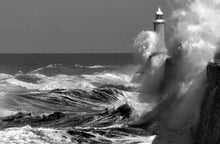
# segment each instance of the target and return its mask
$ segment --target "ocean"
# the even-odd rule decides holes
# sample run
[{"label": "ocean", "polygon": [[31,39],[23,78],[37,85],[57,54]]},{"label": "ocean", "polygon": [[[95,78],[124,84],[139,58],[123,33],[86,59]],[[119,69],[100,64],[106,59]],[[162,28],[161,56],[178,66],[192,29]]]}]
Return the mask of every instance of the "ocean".
[{"label": "ocean", "polygon": [[18,143],[27,144],[31,143],[42,144],[73,144],[115,144],[119,143],[128,144],[142,144],[152,143],[155,136],[149,131],[128,125],[134,120],[136,114],[138,116],[138,109],[141,113],[145,107],[139,103],[137,99],[138,95],[137,88],[139,84],[131,81],[139,67],[135,62],[133,58],[133,54],[0,54],[0,143]]}]

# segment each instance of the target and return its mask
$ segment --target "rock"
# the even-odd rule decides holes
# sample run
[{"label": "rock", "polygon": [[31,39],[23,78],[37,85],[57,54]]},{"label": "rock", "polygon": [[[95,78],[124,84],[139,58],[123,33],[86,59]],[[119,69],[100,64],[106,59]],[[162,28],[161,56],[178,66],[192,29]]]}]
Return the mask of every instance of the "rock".
[{"label": "rock", "polygon": [[219,144],[220,142],[220,63],[209,63],[207,67],[207,81],[208,85],[206,90],[206,94],[201,108],[200,120],[198,126],[198,131],[196,139],[196,144]]}]

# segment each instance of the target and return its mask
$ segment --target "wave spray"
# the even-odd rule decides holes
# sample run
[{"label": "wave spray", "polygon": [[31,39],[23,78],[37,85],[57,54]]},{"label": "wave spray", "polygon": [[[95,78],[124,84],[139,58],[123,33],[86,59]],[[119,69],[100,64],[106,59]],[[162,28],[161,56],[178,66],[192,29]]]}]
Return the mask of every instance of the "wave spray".
[{"label": "wave spray", "polygon": [[213,61],[214,58],[219,49],[220,33],[219,34],[220,26],[220,0],[176,0],[172,1],[168,1],[171,6],[176,7],[171,16],[171,20],[173,23],[173,34],[171,34],[169,46],[166,47],[163,37],[158,32],[146,31],[141,32],[134,41],[134,46],[138,51],[144,61],[144,64],[139,71],[139,75],[135,80],[142,83],[140,90],[139,101],[151,104],[155,106],[151,112],[147,112],[135,123],[140,124],[147,123],[148,119],[155,118],[161,118],[168,122],[171,127],[190,127],[195,126],[199,118],[200,110],[200,106],[205,92],[206,84],[206,67],[209,61]]}]

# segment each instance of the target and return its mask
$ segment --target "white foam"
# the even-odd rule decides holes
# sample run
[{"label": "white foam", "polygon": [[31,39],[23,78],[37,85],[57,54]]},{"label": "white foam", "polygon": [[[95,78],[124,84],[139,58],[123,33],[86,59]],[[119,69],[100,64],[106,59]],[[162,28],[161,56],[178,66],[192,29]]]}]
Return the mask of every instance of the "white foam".
[{"label": "white foam", "polygon": [[17,79],[16,78],[17,75],[14,76],[10,75],[3,74],[2,77],[2,81],[1,78],[1,74],[0,76],[0,80],[1,80],[0,84],[0,88],[2,87],[4,90],[5,85],[10,86],[22,87],[27,89],[34,90],[43,90],[64,89],[79,89],[90,90],[96,87],[92,84],[95,83],[99,83],[100,85],[105,84],[119,84],[130,85],[133,75],[130,73],[127,74],[122,72],[118,72],[112,71],[114,72],[107,72],[97,73],[90,75],[83,75],[79,76],[75,75],[70,76],[61,74],[59,75],[49,77],[42,74],[36,73],[30,73],[25,75],[36,77],[34,78],[39,78],[38,82],[37,83],[33,83],[27,82]]},{"label": "white foam", "polygon": [[48,66],[38,68],[32,71],[31,73],[40,71],[46,68],[56,68],[60,66],[62,66],[62,64],[51,64],[47,65]]},{"label": "white foam", "polygon": [[106,137],[102,135],[96,134],[95,134],[91,132],[91,134],[95,135],[96,137],[96,139],[108,140],[112,142],[111,143],[115,144],[122,143],[131,143],[146,144],[152,144],[156,136],[146,136],[130,135],[126,136],[122,135],[121,136],[119,135],[116,137]]},{"label": "white foam", "polygon": [[64,131],[46,128],[33,128],[29,126],[23,126],[25,127],[17,128],[9,128],[3,131],[0,131],[0,143],[9,144],[15,144],[13,143],[22,144],[28,144],[32,143],[37,144],[59,144],[63,143],[64,144],[72,144],[70,136],[65,132]]},{"label": "white foam", "polygon": [[14,78],[8,79],[5,81],[8,82],[10,84],[26,88],[27,89],[47,90],[60,89],[90,89],[94,88],[94,86],[85,80],[74,77],[62,75],[58,75],[54,77],[42,77],[41,75],[41,82],[37,84],[29,83],[18,80]]},{"label": "white foam", "polygon": [[12,115],[18,113],[15,111],[9,110],[1,108],[0,111],[0,117],[3,117]]},{"label": "white foam", "polygon": [[0,73],[0,80],[9,79],[7,78],[12,78],[13,76],[13,75],[2,73]]},{"label": "white foam", "polygon": [[83,77],[93,83],[106,84],[125,84],[130,83],[132,79],[132,75],[125,74],[114,72],[104,72],[102,73],[97,73],[93,75],[82,75]]},{"label": "white foam", "polygon": [[84,68],[89,68],[93,69],[100,68],[113,68],[117,66],[109,66],[105,65],[107,66],[100,65],[86,66],[76,64],[73,66]]},{"label": "white foam", "polygon": [[[65,144],[80,143],[76,141],[73,140],[71,136],[64,131],[48,128],[33,128],[29,126],[25,126],[20,128],[17,127],[13,128],[9,128],[3,131],[0,131],[0,143],[9,144],[15,144],[13,143],[22,144],[28,144],[32,143],[37,144]],[[129,143],[138,142],[138,144],[151,144],[155,138],[155,136],[137,136],[133,135],[123,136],[111,137],[113,138],[103,136],[96,133],[90,132],[88,132],[96,137],[95,140],[108,140],[112,142],[113,143],[119,143],[124,142]]]}]

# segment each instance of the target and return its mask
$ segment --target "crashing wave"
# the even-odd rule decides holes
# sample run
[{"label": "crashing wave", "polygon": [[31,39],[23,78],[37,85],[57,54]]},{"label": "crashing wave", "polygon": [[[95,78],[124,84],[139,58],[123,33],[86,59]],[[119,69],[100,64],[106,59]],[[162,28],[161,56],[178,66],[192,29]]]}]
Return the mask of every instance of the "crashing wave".
[{"label": "crashing wave", "polygon": [[28,143],[43,144],[41,143],[48,144],[70,144],[75,143],[73,144],[88,143],[104,144],[115,143],[122,143],[126,144],[135,143],[151,144],[155,137],[156,136],[145,136],[133,135],[129,135],[125,132],[121,131],[113,130],[105,134],[105,131],[99,130],[90,132],[86,131],[78,130],[68,130],[68,131],[49,128],[34,128],[30,126],[26,125],[28,126],[21,127],[9,128],[3,131],[0,131],[0,143],[5,143],[10,144],[15,143],[30,144]]},{"label": "crashing wave", "polygon": [[137,87],[137,84],[131,83],[130,82],[132,78],[132,76],[127,74],[125,74],[118,72],[101,72],[103,73],[99,73],[88,75],[73,75],[69,76],[69,75],[60,74],[53,76],[48,76],[38,73],[18,74],[14,75],[16,76],[10,75],[3,75],[2,77],[2,81],[0,82],[0,86],[6,83],[12,85],[21,87],[32,90],[41,90],[41,91],[57,89],[79,89],[90,90],[96,87],[98,87],[102,85],[124,85],[127,87]]},{"label": "crashing wave", "polygon": [[75,67],[86,68],[96,69],[103,68],[103,69],[106,68],[115,68],[120,66],[109,66],[97,65],[89,66],[85,66],[76,64],[74,65]]},{"label": "crashing wave", "polygon": [[75,76],[57,75],[53,77],[49,77],[43,76],[38,74],[36,75],[26,75],[18,76],[14,78],[7,79],[6,82],[12,85],[14,85],[26,88],[27,89],[45,90],[62,89],[80,89],[78,88],[85,89],[93,89],[94,87],[94,86],[85,80],[81,79],[80,78]]},{"label": "crashing wave", "polygon": [[63,143],[65,144],[69,144],[73,143],[69,134],[64,131],[60,130],[53,129],[49,128],[33,128],[29,126],[26,126],[22,127],[16,127],[7,129],[3,131],[0,131],[0,143],[5,143],[9,144],[16,143],[28,144],[32,143],[39,144],[45,143],[46,144],[52,144],[50,143],[57,144]]},{"label": "crashing wave", "polygon": [[[31,141],[38,142],[54,143],[58,143],[62,140],[62,143],[83,143],[98,143],[102,144],[113,143],[151,143],[155,136],[150,136],[152,134],[141,129],[129,127],[125,125],[130,119],[131,109],[129,105],[125,104],[116,109],[108,109],[95,113],[80,113],[82,114],[57,112],[47,115],[35,116],[30,113],[18,113],[14,115],[0,118],[0,128],[5,130],[0,132],[0,137],[3,136],[2,142],[11,142],[19,140],[19,143],[27,143]],[[12,138],[15,133],[16,133],[16,137]],[[54,140],[52,136],[57,136]],[[37,126],[39,128],[33,128]],[[49,129],[44,127],[50,127]]]}]

